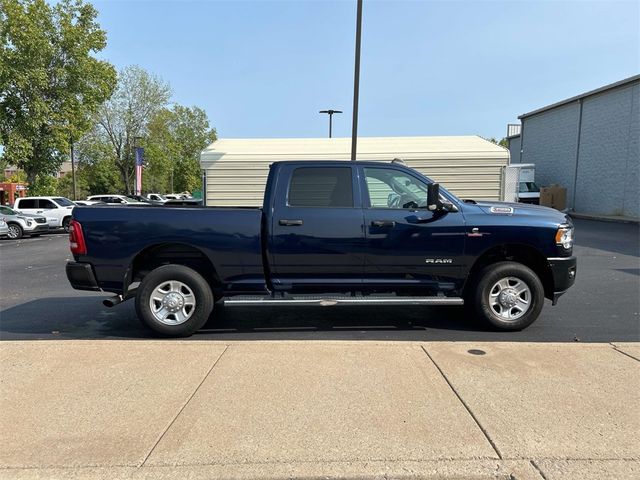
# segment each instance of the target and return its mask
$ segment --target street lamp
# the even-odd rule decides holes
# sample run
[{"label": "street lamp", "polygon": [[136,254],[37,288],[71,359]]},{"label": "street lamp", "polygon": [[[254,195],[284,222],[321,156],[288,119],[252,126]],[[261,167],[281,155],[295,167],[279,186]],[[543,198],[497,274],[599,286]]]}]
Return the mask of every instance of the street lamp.
[{"label": "street lamp", "polygon": [[352,130],[352,137],[351,160],[356,162],[357,135],[358,119],[358,107],[359,91],[360,69],[361,43],[362,15],[362,8],[363,0],[357,0],[356,38],[355,53],[354,85],[353,111]]},{"label": "street lamp", "polygon": [[329,138],[332,138],[332,118],[333,114],[338,114],[344,112],[337,110],[330,109],[328,110],[322,110],[318,112],[320,113],[329,114]]}]

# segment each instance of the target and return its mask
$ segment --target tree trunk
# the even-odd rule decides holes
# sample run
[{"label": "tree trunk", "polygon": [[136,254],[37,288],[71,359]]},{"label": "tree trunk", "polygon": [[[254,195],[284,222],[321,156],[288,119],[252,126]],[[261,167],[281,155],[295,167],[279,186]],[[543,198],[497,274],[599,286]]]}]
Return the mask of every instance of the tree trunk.
[{"label": "tree trunk", "polygon": [[26,168],[24,169],[25,173],[27,177],[27,182],[29,185],[33,185],[35,183],[36,179],[37,173],[34,169]]},{"label": "tree trunk", "polygon": [[120,175],[122,181],[125,189],[126,194],[127,193],[131,192],[130,191],[129,177],[126,170],[126,165],[121,165],[118,161],[117,165]]}]

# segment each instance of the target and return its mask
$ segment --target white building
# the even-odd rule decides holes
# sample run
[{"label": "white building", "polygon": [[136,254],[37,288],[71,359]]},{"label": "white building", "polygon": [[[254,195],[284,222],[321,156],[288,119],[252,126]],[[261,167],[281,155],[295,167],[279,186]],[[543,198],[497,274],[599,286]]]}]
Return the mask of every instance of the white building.
[{"label": "white building", "polygon": [[[503,198],[503,171],[509,160],[509,151],[478,136],[423,136],[419,137],[358,137],[357,160],[390,162],[395,158],[400,158],[408,165],[438,182],[455,194],[463,198],[498,200]],[[346,160],[350,158],[351,138],[309,138],[305,139],[222,139],[213,143],[201,153],[201,163],[205,179],[206,204],[210,206],[261,206],[270,164],[277,161],[294,160]]]}]

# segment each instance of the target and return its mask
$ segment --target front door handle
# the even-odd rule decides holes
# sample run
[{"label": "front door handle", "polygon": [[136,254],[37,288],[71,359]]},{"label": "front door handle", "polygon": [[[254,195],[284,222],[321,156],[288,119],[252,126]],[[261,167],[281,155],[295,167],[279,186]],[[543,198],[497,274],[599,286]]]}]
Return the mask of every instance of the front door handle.
[{"label": "front door handle", "polygon": [[371,221],[371,226],[376,227],[391,227],[395,226],[395,222],[390,220],[375,220]]},{"label": "front door handle", "polygon": [[303,220],[298,219],[294,220],[288,219],[283,219],[279,220],[279,225],[284,226],[299,226],[303,225]]}]

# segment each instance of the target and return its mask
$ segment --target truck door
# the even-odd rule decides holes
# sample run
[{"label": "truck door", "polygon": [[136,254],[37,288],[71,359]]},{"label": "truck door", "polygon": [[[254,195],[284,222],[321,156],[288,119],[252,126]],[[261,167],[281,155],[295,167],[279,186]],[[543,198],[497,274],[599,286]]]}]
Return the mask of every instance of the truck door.
[{"label": "truck door", "polygon": [[435,290],[444,292],[460,288],[462,281],[462,268],[465,240],[464,218],[462,212],[431,212],[426,208],[427,192],[427,181],[405,169],[389,166],[376,167],[360,167],[361,188],[363,192],[366,249],[364,283],[367,287],[391,291],[408,290],[425,293]]},{"label": "truck door", "polygon": [[270,218],[269,263],[271,279],[274,289],[302,291],[317,287],[325,291],[340,291],[361,283],[364,263],[364,237],[363,216],[358,184],[354,173],[356,169],[345,162],[340,164],[308,166],[298,164],[284,165],[279,172],[273,207],[273,213]]}]

